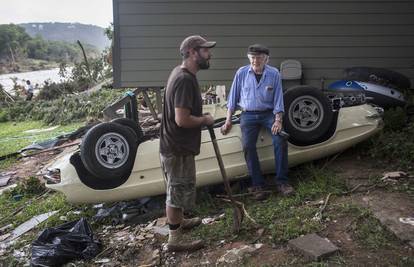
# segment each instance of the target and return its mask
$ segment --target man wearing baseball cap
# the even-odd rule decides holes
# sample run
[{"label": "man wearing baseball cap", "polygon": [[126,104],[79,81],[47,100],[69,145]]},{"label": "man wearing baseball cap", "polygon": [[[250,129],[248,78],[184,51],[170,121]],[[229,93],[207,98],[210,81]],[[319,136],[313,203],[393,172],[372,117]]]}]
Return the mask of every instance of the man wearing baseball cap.
[{"label": "man wearing baseball cap", "polygon": [[195,194],[196,174],[194,157],[200,153],[201,135],[201,127],[214,124],[214,118],[209,114],[203,115],[201,93],[196,76],[197,72],[202,69],[208,69],[211,56],[210,49],[215,46],[216,42],[210,42],[198,35],[186,37],[182,42],[179,50],[182,57],[182,63],[174,68],[169,76],[164,96],[164,102],[160,136],[160,157],[166,183],[166,211],[169,227],[169,237],[167,246],[169,251],[189,251],[201,248],[204,244],[203,240],[186,241],[183,236],[183,230],[193,228],[201,223],[201,218],[183,219],[183,209],[191,209],[195,203]]},{"label": "man wearing baseball cap", "polygon": [[284,110],[283,96],[281,80],[279,72],[276,68],[267,65],[270,52],[268,48],[259,44],[255,44],[248,47],[247,56],[250,62],[250,64],[240,68],[236,73],[234,78],[228,99],[227,106],[228,110],[225,124],[221,128],[222,133],[226,134],[231,130],[232,126],[231,118],[236,109],[241,109],[240,125],[242,133],[242,141],[247,165],[251,178],[252,186],[249,191],[253,192],[255,200],[264,200],[268,196],[262,191],[265,184],[261,171],[256,148],[256,144],[259,132],[262,127],[268,130],[272,137],[274,151],[277,189],[283,195],[287,195],[292,194],[294,190],[288,183],[288,169],[287,140],[281,135],[282,129],[282,122]]}]

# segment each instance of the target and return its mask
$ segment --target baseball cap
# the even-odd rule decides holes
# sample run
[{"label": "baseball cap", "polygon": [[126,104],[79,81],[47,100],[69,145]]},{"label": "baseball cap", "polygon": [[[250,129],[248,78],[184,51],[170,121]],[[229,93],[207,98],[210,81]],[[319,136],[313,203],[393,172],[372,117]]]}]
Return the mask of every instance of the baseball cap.
[{"label": "baseball cap", "polygon": [[248,47],[248,54],[264,54],[269,55],[269,50],[266,46],[259,44],[253,44]]},{"label": "baseball cap", "polygon": [[195,49],[200,48],[211,48],[215,46],[216,44],[216,42],[212,41],[208,41],[202,37],[198,35],[194,35],[188,37],[183,40],[180,46],[180,51],[181,55],[183,55],[187,53],[191,48]]}]

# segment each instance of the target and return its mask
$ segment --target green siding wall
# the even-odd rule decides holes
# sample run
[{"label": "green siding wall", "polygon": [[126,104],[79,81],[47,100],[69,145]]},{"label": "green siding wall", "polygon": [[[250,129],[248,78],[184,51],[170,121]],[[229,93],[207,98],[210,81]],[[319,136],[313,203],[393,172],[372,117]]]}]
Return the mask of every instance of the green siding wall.
[{"label": "green siding wall", "polygon": [[133,87],[162,86],[166,83],[170,70],[181,61],[178,50],[180,42],[188,35],[199,34],[217,42],[217,46],[212,50],[213,54],[210,70],[199,72],[198,76],[201,84],[224,84],[228,87],[237,68],[248,63],[245,55],[247,46],[254,43],[266,44],[271,50],[270,64],[279,68],[280,62],[286,59],[296,59],[302,62],[304,75],[306,84],[319,86],[322,76],[326,84],[341,78],[343,69],[354,66],[368,66],[388,68],[406,74],[414,83],[414,1],[359,0],[361,1],[339,0],[309,1],[305,0],[271,1],[224,0],[220,1],[182,0],[114,0],[115,49],[114,54],[114,78],[116,87]]}]

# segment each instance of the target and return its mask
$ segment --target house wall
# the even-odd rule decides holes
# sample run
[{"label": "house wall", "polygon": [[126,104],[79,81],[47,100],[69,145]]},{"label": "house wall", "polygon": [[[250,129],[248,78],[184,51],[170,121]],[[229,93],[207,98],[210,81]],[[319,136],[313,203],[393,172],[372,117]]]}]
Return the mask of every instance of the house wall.
[{"label": "house wall", "polygon": [[366,66],[387,68],[401,73],[407,76],[414,82],[414,1],[372,0],[321,0],[317,1],[303,0],[262,0],[258,1],[236,0],[216,0],[212,1],[190,0],[113,0],[114,14],[115,45],[114,54],[114,79],[116,87],[133,87],[164,86],[172,68],[181,62],[178,46],[187,35],[199,34],[210,40],[217,41],[217,46],[212,51],[211,69],[197,73],[201,84],[225,84],[228,88],[238,67],[247,64],[246,51],[250,44],[259,43],[269,46],[271,53],[270,64],[279,68],[281,61],[288,59],[296,59],[303,63],[304,83],[320,87],[322,77],[327,84],[342,77],[344,68],[355,66]]}]

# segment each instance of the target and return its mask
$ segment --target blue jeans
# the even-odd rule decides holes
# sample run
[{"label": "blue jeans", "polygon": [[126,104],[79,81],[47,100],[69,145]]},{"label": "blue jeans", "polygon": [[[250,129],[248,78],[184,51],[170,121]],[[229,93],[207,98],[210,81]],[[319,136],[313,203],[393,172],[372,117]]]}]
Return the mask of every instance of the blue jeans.
[{"label": "blue jeans", "polygon": [[256,147],[259,131],[263,126],[271,135],[274,151],[276,177],[275,179],[277,184],[287,183],[288,179],[288,161],[287,142],[282,136],[271,134],[271,131],[272,126],[274,122],[274,115],[271,110],[267,112],[244,112],[241,114],[240,125],[242,133],[242,143],[246,161],[252,181],[252,186],[264,186],[264,179],[262,175]]}]

